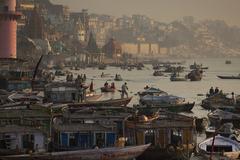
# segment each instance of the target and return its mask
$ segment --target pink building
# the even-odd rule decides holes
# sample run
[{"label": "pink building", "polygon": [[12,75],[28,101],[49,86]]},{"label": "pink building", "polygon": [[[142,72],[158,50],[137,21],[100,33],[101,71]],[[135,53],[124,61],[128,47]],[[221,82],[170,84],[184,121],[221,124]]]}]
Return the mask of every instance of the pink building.
[{"label": "pink building", "polygon": [[2,4],[0,4],[0,58],[17,58],[16,48],[17,29],[17,19],[20,18],[21,14],[17,12],[16,11],[16,0],[3,0]]}]

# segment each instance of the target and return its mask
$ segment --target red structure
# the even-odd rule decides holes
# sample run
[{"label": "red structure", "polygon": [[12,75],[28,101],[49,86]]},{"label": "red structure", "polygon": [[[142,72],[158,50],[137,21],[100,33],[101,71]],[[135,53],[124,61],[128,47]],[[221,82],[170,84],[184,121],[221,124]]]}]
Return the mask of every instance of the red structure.
[{"label": "red structure", "polygon": [[0,58],[15,58],[13,59],[17,58],[16,49],[17,28],[17,19],[20,18],[21,14],[17,12],[16,11],[16,0],[4,0],[0,6],[1,7],[0,10]]}]

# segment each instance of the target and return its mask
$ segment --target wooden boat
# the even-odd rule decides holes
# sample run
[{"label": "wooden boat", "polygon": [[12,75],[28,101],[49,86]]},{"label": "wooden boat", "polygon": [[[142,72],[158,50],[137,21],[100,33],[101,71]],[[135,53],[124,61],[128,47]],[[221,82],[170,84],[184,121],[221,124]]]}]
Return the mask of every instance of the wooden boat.
[{"label": "wooden boat", "polygon": [[200,81],[202,78],[203,71],[199,69],[195,69],[197,70],[193,70],[187,75],[188,79],[190,79],[192,81]]},{"label": "wooden boat", "polygon": [[128,97],[130,98],[117,99],[113,99],[98,101],[94,101],[79,103],[71,103],[67,105],[70,107],[82,107],[86,106],[84,107],[91,106],[95,107],[98,106],[125,106],[131,101],[132,97]]},{"label": "wooden boat", "polygon": [[14,93],[8,96],[8,99],[15,102],[23,102],[27,103],[25,102],[34,103],[42,103],[43,99],[44,98],[37,95],[39,93],[35,92],[37,93],[32,92],[28,93],[21,92],[23,93],[19,92],[20,93],[16,92],[18,93]]},{"label": "wooden boat", "polygon": [[157,96],[162,95],[168,95],[166,92],[161,90],[157,88],[149,87],[151,88],[148,88],[143,91],[138,92],[139,96],[152,95],[159,95]]},{"label": "wooden boat", "polygon": [[47,153],[38,153],[21,155],[17,155],[0,157],[1,160],[31,160],[36,159],[47,160],[51,159],[52,160],[126,160],[133,159],[141,155],[150,145],[151,144],[148,144],[144,145],[135,146],[119,147],[106,148],[94,149],[83,150],[71,151],[55,152]]},{"label": "wooden boat", "polygon": [[137,70],[142,70],[143,67],[139,65],[137,66]]},{"label": "wooden boat", "polygon": [[194,70],[197,69],[208,69],[208,67],[203,67],[203,65],[201,64],[196,64],[196,63],[195,61],[193,65],[190,65],[190,69]]},{"label": "wooden boat", "polygon": [[[234,134],[233,124],[231,123],[227,123],[223,124],[220,128],[220,130],[218,130],[218,134],[219,134],[224,137],[228,137],[228,138],[232,135]],[[211,126],[207,128],[205,132],[206,133],[206,137],[208,138],[213,137],[216,132],[216,130],[217,128],[213,126]]]},{"label": "wooden boat", "polygon": [[66,74],[61,70],[56,70],[55,72],[55,76],[65,76]]},{"label": "wooden boat", "polygon": [[116,81],[122,81],[123,80],[120,74],[117,74],[114,79]]},{"label": "wooden boat", "polygon": [[221,79],[240,79],[240,74],[236,76],[219,76],[221,75],[217,76],[217,77]]},{"label": "wooden boat", "polygon": [[170,81],[187,81],[187,78],[185,77],[180,77],[180,76],[176,74],[172,74],[170,78]]},{"label": "wooden boat", "polygon": [[128,67],[128,71],[132,71],[132,67]]},{"label": "wooden boat", "polygon": [[144,106],[140,107],[142,106],[137,107],[137,109],[143,112],[144,114],[144,112],[148,112],[150,110],[152,112],[156,112],[160,109],[172,112],[190,112],[194,106],[195,104],[195,102],[191,103],[187,103],[179,104],[166,104],[152,105]]},{"label": "wooden boat", "polygon": [[[202,103],[201,106],[205,109],[209,110],[222,109],[223,107],[227,108],[225,106],[231,106],[232,104],[232,100],[229,98],[224,94],[215,94],[211,96],[210,96],[203,100],[202,99]],[[228,108],[229,110],[230,108],[230,107]]]},{"label": "wooden boat", "polygon": [[145,108],[146,109],[156,110],[157,112],[157,109],[162,109],[174,112],[187,112],[191,111],[195,104],[195,102],[191,103],[187,102],[186,103],[184,98],[170,95],[155,96],[153,95],[148,95],[141,97],[139,102],[143,105],[150,106]]},{"label": "wooden boat", "polygon": [[235,126],[233,127],[239,128],[240,126],[240,115],[238,114],[225,111],[223,111],[218,109],[214,111],[209,113],[208,116],[210,122],[213,126],[220,127],[222,124],[227,123],[231,123]]},{"label": "wooden boat", "polygon": [[160,71],[154,71],[153,76],[163,76],[164,74]]},{"label": "wooden boat", "polygon": [[184,67],[182,66],[174,66],[168,65],[164,65],[165,69],[163,72],[170,73],[174,72],[178,72],[179,73],[184,71]]},{"label": "wooden boat", "polygon": [[226,59],[225,64],[231,64],[231,60],[227,60]]},{"label": "wooden boat", "polygon": [[158,106],[167,104],[171,104],[175,105],[176,104],[180,104],[185,103],[185,98],[171,95],[159,95],[161,96],[155,95],[146,95],[142,97],[141,97],[139,101],[141,104],[146,105],[151,105]]},{"label": "wooden boat", "polygon": [[99,76],[102,78],[111,77],[111,74],[106,74],[102,72],[103,73]]},{"label": "wooden boat", "polygon": [[210,67],[201,67],[201,69],[205,69],[205,70],[209,68]]},{"label": "wooden boat", "polygon": [[[199,144],[198,146],[200,154],[201,154],[209,158],[210,158],[211,154],[213,159],[220,159],[227,160],[228,158],[233,159],[235,159],[235,155],[238,153],[237,159],[238,158],[240,150],[240,144],[237,142],[228,138],[217,135],[214,140],[214,145],[213,142],[213,137],[206,140],[200,143]],[[234,157],[232,157],[233,155]]]},{"label": "wooden boat", "polygon": [[100,64],[98,67],[99,70],[105,70],[107,67],[108,66],[104,64]]},{"label": "wooden boat", "polygon": [[115,92],[116,89],[115,88],[107,87],[101,87],[101,92]]}]

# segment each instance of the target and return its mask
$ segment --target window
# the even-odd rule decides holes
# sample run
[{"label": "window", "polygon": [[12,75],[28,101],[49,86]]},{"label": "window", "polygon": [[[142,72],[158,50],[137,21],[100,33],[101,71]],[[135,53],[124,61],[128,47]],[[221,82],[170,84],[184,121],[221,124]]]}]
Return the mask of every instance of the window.
[{"label": "window", "polygon": [[25,149],[33,150],[34,148],[34,135],[30,134],[26,134],[22,136],[22,147]]},{"label": "window", "polygon": [[114,133],[107,133],[106,136],[106,140],[107,138],[106,142],[106,146],[109,147],[113,147],[115,143],[116,139],[116,134]]},{"label": "window", "polygon": [[6,143],[4,139],[4,134],[0,134],[0,149],[7,149]]},{"label": "window", "polygon": [[152,143],[150,144],[155,145],[155,137],[154,130],[146,130],[145,133],[145,144],[147,144]]},{"label": "window", "polygon": [[100,148],[105,147],[105,133],[96,133],[95,136],[96,140],[95,138],[96,145]]},{"label": "window", "polygon": [[78,144],[79,147],[83,149],[91,148],[92,146],[93,136],[89,133],[79,133]]},{"label": "window", "polygon": [[69,136],[69,146],[72,147],[77,147],[78,137],[78,133],[70,133]]},{"label": "window", "polygon": [[177,146],[182,144],[182,133],[180,129],[176,130],[178,129],[175,129],[171,130],[171,144],[172,144]]}]

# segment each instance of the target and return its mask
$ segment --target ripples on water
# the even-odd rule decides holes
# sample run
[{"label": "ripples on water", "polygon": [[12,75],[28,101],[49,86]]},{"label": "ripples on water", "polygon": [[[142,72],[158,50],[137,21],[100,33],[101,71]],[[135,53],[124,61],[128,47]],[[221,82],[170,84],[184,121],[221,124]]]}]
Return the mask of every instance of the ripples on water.
[{"label": "ripples on water", "polygon": [[[210,68],[205,71],[202,81],[192,82],[188,81],[184,82],[171,82],[169,78],[169,74],[167,72],[166,77],[156,77],[152,76],[153,70],[151,65],[145,65],[144,69],[139,71],[135,69],[131,71],[126,70],[122,70],[119,68],[112,67],[108,67],[107,70],[101,70],[89,68],[82,70],[76,71],[72,71],[75,78],[79,74],[86,74],[88,79],[87,83],[89,83],[92,78],[94,81],[94,87],[100,94],[100,89],[107,80],[110,84],[113,80],[115,74],[120,74],[124,80],[128,83],[129,95],[134,96],[130,106],[138,103],[138,96],[135,94],[139,91],[144,89],[142,88],[147,85],[159,88],[169,93],[170,94],[180,96],[186,98],[187,101],[195,101],[196,104],[192,111],[194,113],[183,113],[191,116],[206,117],[208,112],[202,109],[200,105],[202,99],[204,99],[206,94],[211,86],[217,87],[225,93],[235,92],[236,94],[240,94],[240,80],[223,80],[216,77],[216,75],[238,75],[240,72],[240,58],[235,59],[230,59],[232,62],[232,64],[225,64],[225,59],[204,59],[190,60],[186,60],[185,66],[187,71],[183,75],[187,74],[189,70],[189,65],[194,63],[195,60],[198,63],[202,63],[204,67],[206,66]],[[104,94],[103,98],[119,98],[121,93],[117,92],[114,94]],[[100,78],[100,76],[103,71],[106,74],[111,74],[111,77]],[[120,82],[115,82],[116,87],[120,89],[124,81]],[[197,94],[202,94],[205,96],[197,96]],[[176,61],[183,61],[181,60],[173,60]]]}]

